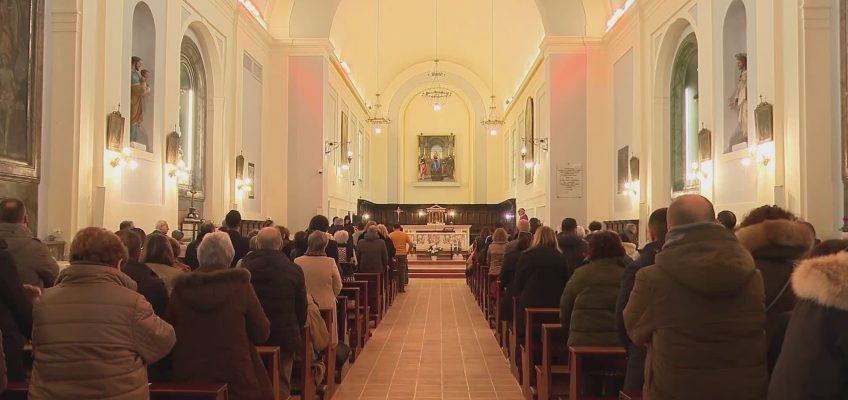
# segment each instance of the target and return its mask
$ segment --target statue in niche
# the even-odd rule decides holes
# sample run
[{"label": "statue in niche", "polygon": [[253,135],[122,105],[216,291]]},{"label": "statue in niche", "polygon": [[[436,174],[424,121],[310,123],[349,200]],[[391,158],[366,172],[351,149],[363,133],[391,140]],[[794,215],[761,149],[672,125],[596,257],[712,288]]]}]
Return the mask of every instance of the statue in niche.
[{"label": "statue in niche", "polygon": [[744,53],[735,54],[736,63],[740,73],[735,94],[730,100],[730,108],[738,113],[738,126],[730,142],[731,151],[735,145],[747,143],[748,139],[748,123],[747,90],[747,55]]},{"label": "statue in niche", "polygon": [[136,143],[144,146],[145,150],[149,150],[149,143],[147,135],[142,125],[144,118],[144,103],[146,98],[150,95],[151,91],[149,83],[150,77],[150,71],[142,69],[143,61],[140,57],[134,56],[131,59],[131,106],[130,121],[131,125],[130,136],[131,143]]}]

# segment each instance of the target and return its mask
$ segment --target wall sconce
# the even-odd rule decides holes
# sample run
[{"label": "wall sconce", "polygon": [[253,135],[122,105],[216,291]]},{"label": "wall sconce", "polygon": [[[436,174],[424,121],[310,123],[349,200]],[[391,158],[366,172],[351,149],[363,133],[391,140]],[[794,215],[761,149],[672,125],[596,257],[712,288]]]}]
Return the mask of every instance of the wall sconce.
[{"label": "wall sconce", "polygon": [[367,221],[368,220],[370,219],[370,214],[366,213],[365,212],[362,216],[362,219]]},{"label": "wall sconce", "polygon": [[624,193],[634,199],[639,199],[640,195],[640,180],[632,180],[634,181],[625,182],[624,187],[625,191]]},{"label": "wall sconce", "polygon": [[121,152],[116,154],[115,157],[110,160],[110,165],[114,168],[122,168],[125,166],[129,167],[132,171],[139,167],[138,161],[130,156],[131,152],[129,147],[124,147]]},{"label": "wall sconce", "polygon": [[244,174],[245,158],[241,154],[236,157],[236,177],[235,182],[236,190],[240,192],[245,192],[249,191],[252,187],[252,181],[249,177],[245,177]]},{"label": "wall sconce", "polygon": [[711,161],[704,161],[702,162],[692,162],[689,172],[687,172],[687,179],[691,181],[697,180],[699,181],[703,180],[707,180],[710,178],[711,166]]},{"label": "wall sconce", "polygon": [[189,177],[189,171],[184,161],[180,158],[175,165],[169,164],[168,176],[171,178],[179,178],[179,180],[187,180]]},{"label": "wall sconce", "polygon": [[771,156],[767,150],[763,148],[765,146],[751,146],[749,149],[749,153],[747,157],[743,158],[741,161],[742,164],[747,167],[754,163],[767,167],[771,161]]},{"label": "wall sconce", "polygon": [[[350,145],[350,141],[346,142],[336,141],[325,141],[325,146],[324,151],[325,155],[328,155],[340,148],[343,144]],[[353,151],[348,148],[346,155],[346,163],[342,164],[341,167],[344,170],[348,170],[353,159]]]},{"label": "wall sconce", "polygon": [[[526,145],[520,149],[521,158],[527,168],[531,168],[535,165],[534,160],[528,158],[529,149]],[[549,149],[548,138],[541,138],[539,139],[532,139],[532,143],[530,143],[531,146],[535,146],[544,151],[548,151]],[[529,141],[522,137],[522,141],[526,143]]]}]

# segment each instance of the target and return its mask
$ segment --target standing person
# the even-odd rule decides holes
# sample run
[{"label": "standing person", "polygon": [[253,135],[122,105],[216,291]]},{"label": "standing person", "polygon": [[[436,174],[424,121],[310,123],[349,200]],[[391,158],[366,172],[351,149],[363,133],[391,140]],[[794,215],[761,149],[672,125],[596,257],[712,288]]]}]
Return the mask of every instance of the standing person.
[{"label": "standing person", "polygon": [[557,240],[559,247],[569,264],[569,268],[572,273],[579,267],[584,264],[588,248],[588,244],[582,237],[577,234],[577,230],[578,226],[576,220],[572,218],[564,218],[561,224],[561,231],[557,236]]},{"label": "standing person", "polygon": [[627,223],[625,227],[620,236],[623,243],[630,243],[634,245],[638,246],[638,230],[635,224],[631,223]]},{"label": "standing person", "polygon": [[502,228],[497,228],[491,236],[492,242],[487,247],[487,254],[486,258],[489,266],[489,274],[495,277],[492,281],[493,284],[500,275],[504,263],[504,259],[507,241],[507,232]]},{"label": "standing person", "polygon": [[575,271],[566,285],[561,297],[560,308],[560,320],[563,328],[569,332],[568,346],[619,346],[615,323],[615,308],[622,276],[625,268],[629,262],[620,238],[615,232],[607,231],[594,235],[589,244],[588,263]]},{"label": "standing person", "polygon": [[529,221],[521,220],[516,223],[516,228],[517,230],[515,238],[507,243],[505,250],[505,255],[517,250],[518,244],[518,239],[519,235],[523,232],[530,233],[530,226]]},{"label": "standing person", "polygon": [[513,284],[521,255],[531,246],[533,236],[528,232],[520,232],[517,238],[517,245],[515,250],[504,254],[504,261],[501,270],[500,278],[501,284],[504,289],[504,294],[502,298],[500,310],[501,310],[501,320],[509,322],[513,321],[513,298],[519,294],[514,292],[515,288]]},{"label": "standing person", "polygon": [[92,226],[77,233],[70,246],[70,266],[62,271],[54,287],[45,291],[33,308],[33,349],[34,359],[29,399],[116,399],[139,400],[150,399],[146,366],[169,354],[177,338],[172,326],[154,314],[152,307],[135,289],[136,285],[132,279],[119,271],[122,261],[128,258],[127,250],[115,234]]},{"label": "standing person", "polygon": [[344,228],[342,219],[338,217],[334,217],[332,225],[328,228],[328,233],[332,235],[333,235],[338,231],[343,229]]},{"label": "standing person", "polygon": [[[308,249],[308,238],[314,231],[323,232],[329,238],[328,230],[330,226],[328,218],[322,215],[317,215],[312,218],[306,231],[301,240],[296,240],[296,250],[292,259],[295,259],[305,254]],[[338,263],[338,247],[334,240],[329,240],[329,241],[325,250],[326,255]]]},{"label": "standing person", "polygon": [[741,245],[751,252],[756,266],[762,276],[764,284],[767,323],[766,328],[768,343],[768,365],[771,372],[779,356],[785,331],[789,320],[789,313],[795,308],[796,298],[790,287],[792,274],[798,260],[806,257],[814,245],[814,233],[808,226],[798,221],[794,214],[777,206],[762,206],[751,211],[741,223],[736,235]]},{"label": "standing person", "polygon": [[402,226],[396,223],[393,227],[393,232],[389,236],[395,250],[395,255],[397,262],[397,269],[399,270],[401,278],[401,286],[400,291],[405,291],[405,286],[408,285],[409,279],[408,253],[415,245],[409,235],[404,232]]},{"label": "standing person", "polygon": [[160,220],[156,222],[154,231],[150,233],[152,234],[150,235],[157,234],[167,235],[170,230],[168,222],[164,220]]},{"label": "standing person", "polygon": [[388,252],[384,242],[380,237],[378,228],[375,226],[370,226],[365,230],[364,238],[359,240],[357,248],[358,271],[364,273],[382,273],[386,271],[389,262],[388,257]]},{"label": "standing person", "polygon": [[127,275],[135,281],[137,285],[137,291],[144,296],[147,301],[151,304],[156,315],[163,316],[168,302],[168,291],[162,279],[150,268],[140,261],[141,257],[141,241],[139,236],[134,232],[127,230],[123,230],[116,233],[117,235],[128,251],[128,258],[121,267],[121,271]]},{"label": "standing person", "polygon": [[240,212],[236,210],[230,210],[225,217],[224,224],[225,225],[221,230],[227,233],[230,239],[235,251],[231,266],[235,266],[250,250],[249,239],[242,236],[240,232],[240,227],[242,220]]},{"label": "standing person", "polygon": [[26,373],[23,362],[24,358],[23,350],[24,346],[31,338],[32,324],[32,298],[33,291],[25,289],[19,278],[14,259],[6,249],[6,243],[0,238],[0,332],[2,332],[2,346],[4,350],[4,356],[6,372],[3,376],[14,382],[22,382],[26,380]]},{"label": "standing person", "polygon": [[172,291],[174,286],[174,280],[185,272],[174,266],[175,260],[173,253],[173,249],[170,240],[166,235],[154,234],[148,236],[144,246],[142,257],[142,262],[155,273],[164,283],[169,295]]},{"label": "standing person", "polygon": [[718,213],[717,218],[718,222],[729,230],[734,232],[737,224],[737,219],[736,215],[732,212],[727,210],[725,210]]},{"label": "standing person", "polygon": [[519,208],[517,212],[519,217],[519,221],[528,221],[529,223],[529,217],[526,213],[526,210],[523,208]]},{"label": "standing person", "polygon": [[280,389],[282,398],[288,398],[291,390],[291,375],[295,355],[302,351],[303,341],[301,331],[306,322],[307,298],[303,271],[282,252],[283,240],[279,230],[273,227],[262,228],[256,237],[257,249],[248,254],[242,261],[241,267],[251,272],[251,282],[264,312],[270,323],[270,335],[265,345],[280,347]]},{"label": "standing person", "polygon": [[119,230],[131,230],[135,228],[134,222],[132,221],[126,220],[121,222],[119,226]]},{"label": "standing person", "polygon": [[533,235],[537,231],[539,227],[543,226],[542,222],[537,218],[534,217],[529,220],[530,226],[530,231]]},{"label": "standing person", "polygon": [[379,230],[380,235],[384,242],[386,246],[389,257],[389,266],[394,268],[394,261],[396,254],[396,250],[394,244],[390,238],[388,230],[385,225],[380,224],[376,226]]},{"label": "standing person", "polygon": [[772,400],[821,399],[848,399],[848,296],[845,291],[848,284],[848,241],[825,241],[813,251],[823,255],[803,261],[797,266],[792,276],[792,289],[798,300],[790,319],[780,355],[770,381],[768,396]]},{"label": "standing person", "polygon": [[589,233],[586,235],[585,240],[589,241],[591,236],[595,233],[603,230],[603,225],[601,222],[597,221],[593,221],[588,225]]},{"label": "standing person", "polygon": [[358,247],[358,243],[362,236],[365,232],[365,225],[363,222],[359,222],[356,226],[355,232],[354,232],[352,236],[352,240],[354,248]]},{"label": "standing person", "polygon": [[197,237],[187,245],[184,260],[185,264],[189,266],[192,270],[196,270],[199,266],[199,263],[197,259],[197,248],[205,235],[215,231],[215,227],[213,223],[207,221],[200,225]]},{"label": "standing person", "polygon": [[172,354],[174,383],[227,383],[230,399],[241,400],[263,400],[273,398],[271,383],[257,351],[256,346],[267,341],[270,334],[270,324],[251,284],[251,273],[243,268],[231,268],[234,249],[226,232],[214,232],[205,236],[198,249],[199,269],[189,274],[184,274],[176,278],[165,318],[173,324],[179,338]]},{"label": "standing person", "polygon": [[625,327],[623,316],[623,311],[629,300],[637,272],[642,269],[655,263],[655,257],[661,250],[665,242],[668,230],[667,219],[667,208],[661,208],[654,211],[649,217],[648,228],[651,241],[642,250],[638,258],[624,269],[621,280],[620,290],[616,306],[616,324],[620,341],[627,351],[627,365],[623,390],[628,391],[640,391],[644,384],[644,374],[647,351],[645,347],[636,345],[630,340]]},{"label": "standing person", "polygon": [[514,316],[519,337],[524,337],[524,316],[526,308],[555,308],[559,306],[563,291],[570,277],[567,261],[559,250],[557,245],[555,232],[549,227],[541,226],[534,236],[532,246],[520,257],[518,269],[515,276],[513,294],[519,297],[519,315]]},{"label": "standing person", "polygon": [[[319,307],[333,310],[332,315],[336,315],[336,298],[343,287],[339,270],[334,260],[326,255],[326,249],[330,241],[326,233],[321,231],[316,231],[309,235],[307,251],[304,255],[293,260],[303,270],[307,292],[317,303]],[[331,343],[338,343],[338,330],[333,329]]]},{"label": "standing person", "polygon": [[765,398],[768,384],[766,357],[767,349],[764,329],[766,322],[763,280],[749,252],[739,244],[732,232],[716,223],[713,205],[700,195],[682,195],[672,202],[667,212],[669,229],[663,249],[656,257],[656,264],[643,269],[636,274],[636,281],[623,315],[628,334],[635,345],[647,346],[648,352],[645,374],[644,398],[653,399],[683,398],[688,399],[729,399],[740,400]]},{"label": "standing person", "polygon": [[479,236],[475,240],[472,245],[472,252],[471,256],[472,260],[476,266],[480,266],[487,265],[487,250],[488,242],[487,242],[491,235],[491,232],[488,227],[483,227]]},{"label": "standing person", "polygon": [[346,264],[355,263],[355,253],[352,245],[349,239],[349,235],[347,231],[343,229],[339,229],[341,230],[336,231],[333,238],[336,243],[338,248],[339,260],[339,264],[346,263]]},{"label": "standing person", "polygon": [[6,241],[8,252],[12,255],[18,270],[18,274],[22,283],[43,288],[52,287],[59,273],[59,267],[46,245],[34,237],[28,226],[28,213],[25,206],[21,200],[14,198],[6,198],[0,202],[0,238]]}]

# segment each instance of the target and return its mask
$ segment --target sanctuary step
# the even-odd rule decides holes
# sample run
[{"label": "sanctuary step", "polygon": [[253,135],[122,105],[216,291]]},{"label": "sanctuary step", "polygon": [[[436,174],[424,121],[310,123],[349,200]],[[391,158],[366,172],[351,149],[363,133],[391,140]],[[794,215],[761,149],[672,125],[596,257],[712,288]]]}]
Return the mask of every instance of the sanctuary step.
[{"label": "sanctuary step", "polygon": [[410,278],[432,278],[455,279],[465,279],[465,261],[440,260],[436,261],[426,260],[419,260],[409,259],[409,274]]}]

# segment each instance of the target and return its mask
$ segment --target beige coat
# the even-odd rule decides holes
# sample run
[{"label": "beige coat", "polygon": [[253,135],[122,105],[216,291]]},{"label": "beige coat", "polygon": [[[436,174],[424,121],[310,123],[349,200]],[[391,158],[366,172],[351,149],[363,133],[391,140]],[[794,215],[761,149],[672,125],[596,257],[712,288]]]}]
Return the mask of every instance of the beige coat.
[{"label": "beige coat", "polygon": [[[340,292],[342,287],[342,283],[339,270],[332,258],[321,256],[302,256],[295,259],[295,263],[300,266],[304,274],[307,292],[310,295],[314,298],[320,308],[325,309],[332,309],[335,316],[337,297]],[[337,341],[337,330],[333,328],[332,335],[333,344]]]},{"label": "beige coat", "polygon": [[115,268],[107,266],[76,263],[62,271],[54,288],[47,289],[33,309],[33,344],[35,356],[32,381],[29,392],[30,399],[64,399],[141,400],[149,398],[147,365],[160,359],[169,353],[176,340],[173,327],[155,315],[150,304],[137,291],[135,282]]},{"label": "beige coat", "polygon": [[45,288],[53,285],[59,273],[59,267],[46,245],[36,238],[26,225],[9,223],[0,223],[0,238],[6,241],[9,253],[13,256],[22,283]]}]

